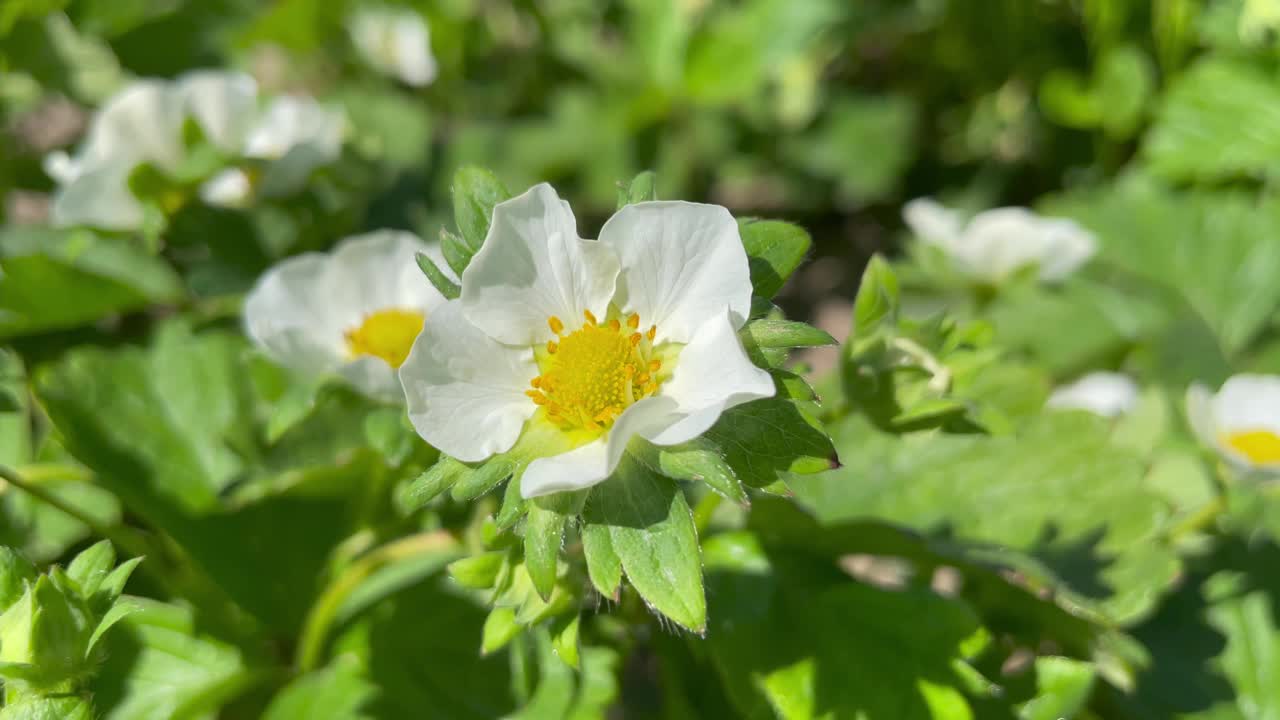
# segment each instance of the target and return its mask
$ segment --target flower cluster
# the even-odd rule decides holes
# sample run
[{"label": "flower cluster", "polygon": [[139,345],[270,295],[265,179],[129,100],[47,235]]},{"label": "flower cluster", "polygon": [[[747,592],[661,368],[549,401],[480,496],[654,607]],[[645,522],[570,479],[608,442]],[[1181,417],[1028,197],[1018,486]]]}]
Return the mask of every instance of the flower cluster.
[{"label": "flower cluster", "polygon": [[[305,96],[277,96],[260,109],[257,83],[246,74],[218,71],[194,71],[171,81],[148,79],[134,81],[107,101],[93,116],[85,139],[74,156],[60,151],[45,157],[45,171],[59,184],[51,209],[53,223],[64,226],[85,225],[120,231],[137,230],[144,222],[146,208],[131,186],[131,177],[140,166],[147,165],[173,180],[175,186],[198,183],[201,199],[216,205],[238,205],[256,191],[264,195],[285,195],[299,190],[314,169],[333,160],[340,151],[344,129],[344,116]],[[202,161],[194,170],[190,167],[199,145],[190,141],[192,127],[221,161],[211,168]],[[213,175],[218,166],[226,168]]]}]

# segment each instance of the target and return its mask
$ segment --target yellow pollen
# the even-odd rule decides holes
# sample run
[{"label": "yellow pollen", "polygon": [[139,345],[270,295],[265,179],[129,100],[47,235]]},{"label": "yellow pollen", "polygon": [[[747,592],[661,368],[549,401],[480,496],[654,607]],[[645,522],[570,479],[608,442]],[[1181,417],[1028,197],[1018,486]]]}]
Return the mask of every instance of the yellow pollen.
[{"label": "yellow pollen", "polygon": [[400,308],[387,308],[371,313],[364,318],[360,325],[347,330],[344,335],[351,357],[369,356],[380,358],[393,368],[398,368],[404,363],[416,338],[423,328],[425,316],[422,311]]},{"label": "yellow pollen", "polygon": [[602,323],[589,311],[584,311],[586,324],[571,333],[563,334],[563,324],[553,317],[547,320],[558,340],[547,343],[547,353],[537,358],[541,374],[530,381],[531,389],[525,393],[537,404],[545,408],[546,417],[565,430],[586,430],[596,434],[608,428],[625,409],[640,399],[654,393],[667,377],[650,374],[662,363],[654,357],[654,347],[632,328],[639,327],[639,317],[634,315],[626,319],[626,325],[615,316]]},{"label": "yellow pollen", "polygon": [[1249,430],[1227,433],[1221,436],[1222,442],[1229,447],[1242,455],[1252,463],[1262,465],[1280,463],[1280,436],[1269,430]]},{"label": "yellow pollen", "polygon": [[654,341],[656,334],[656,325],[652,325],[647,332],[647,336],[650,342]]}]

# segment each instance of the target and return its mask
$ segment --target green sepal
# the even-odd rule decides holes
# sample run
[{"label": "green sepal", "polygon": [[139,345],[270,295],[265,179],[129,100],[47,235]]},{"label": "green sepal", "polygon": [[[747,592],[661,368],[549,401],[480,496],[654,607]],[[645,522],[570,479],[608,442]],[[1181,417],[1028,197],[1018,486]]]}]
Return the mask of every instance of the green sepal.
[{"label": "green sepal", "polygon": [[550,599],[557,577],[557,561],[564,534],[566,516],[554,510],[545,508],[536,503],[530,503],[524,535],[524,559],[525,565],[535,588],[544,601]]},{"label": "green sepal", "polygon": [[656,200],[656,174],[652,171],[645,171],[640,173],[629,183],[618,182],[618,191],[617,208],[620,209],[627,205]]},{"label": "green sepal", "polygon": [[682,444],[670,446],[657,446],[642,439],[635,440],[629,450],[638,459],[652,470],[672,479],[694,482],[704,482],[714,491],[725,498],[741,505],[749,504],[749,499],[743,486],[717,446],[702,436]]},{"label": "green sepal", "polygon": [[458,169],[453,178],[452,191],[455,220],[460,234],[461,246],[454,248],[462,251],[465,260],[458,268],[451,259],[450,264],[459,276],[483,244],[489,229],[494,207],[511,196],[505,187],[491,171],[474,166],[465,166]]},{"label": "green sepal", "polygon": [[449,564],[447,568],[449,575],[461,586],[472,589],[487,589],[493,587],[502,569],[503,564],[507,557],[507,551],[490,551],[455,561]]},{"label": "green sepal", "polygon": [[432,258],[422,252],[416,252],[415,257],[417,265],[431,283],[446,299],[451,300],[457,299],[460,295],[461,288],[443,273]]}]

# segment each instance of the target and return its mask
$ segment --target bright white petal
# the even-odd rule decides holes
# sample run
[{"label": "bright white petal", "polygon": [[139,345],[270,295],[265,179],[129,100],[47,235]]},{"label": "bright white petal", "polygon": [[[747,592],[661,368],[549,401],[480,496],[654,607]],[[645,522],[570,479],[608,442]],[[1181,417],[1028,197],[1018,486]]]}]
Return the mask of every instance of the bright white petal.
[{"label": "bright white petal", "polygon": [[943,206],[930,198],[918,198],[907,203],[903,209],[903,218],[911,230],[922,241],[948,249],[954,247],[960,237],[963,227],[963,222],[959,214]]},{"label": "bright white petal", "polygon": [[1258,430],[1268,430],[1280,434],[1280,376],[1248,374],[1239,374],[1228,379],[1213,399],[1213,407],[1218,433]]},{"label": "bright white petal", "polygon": [[1194,383],[1188,387],[1185,399],[1186,412],[1188,423],[1193,432],[1202,443],[1214,448],[1219,448],[1217,422],[1213,408],[1213,396],[1210,390],[1202,384]]},{"label": "bright white petal", "polygon": [[606,440],[600,439],[565,453],[537,459],[529,464],[521,478],[520,484],[521,494],[526,499],[564,491],[578,490],[596,485],[606,479],[610,473]]},{"label": "bright white petal", "polygon": [[393,28],[395,60],[396,70],[400,79],[408,85],[420,87],[428,84],[434,80],[437,70],[435,60],[431,53],[427,25],[418,13],[406,12],[398,19]]},{"label": "bright white petal", "polygon": [[550,185],[540,184],[519,196],[496,205],[486,240],[463,274],[461,302],[468,319],[495,339],[510,344],[533,345],[554,337],[547,324],[548,317],[556,316],[571,330],[581,326],[586,309],[602,319],[614,292],[619,263],[610,248],[598,242],[579,239],[570,205],[560,199]]},{"label": "bright white petal", "polygon": [[70,183],[80,175],[83,169],[80,162],[73,159],[64,151],[55,151],[47,154],[43,159],[42,166],[45,173],[58,184],[63,185]]},{"label": "bright white petal", "polygon": [[740,327],[748,315],[752,289],[746,255],[736,222],[724,207],[683,202],[658,201],[628,205],[612,216],[601,230],[600,242],[613,247],[622,266],[616,297],[626,312],[638,312],[643,325],[657,325],[659,339],[687,343],[707,320],[722,315],[726,309],[732,314],[735,327]]},{"label": "bright white petal", "polygon": [[366,7],[359,10],[349,23],[349,30],[354,45],[364,61],[380,72],[397,77],[408,85],[423,86],[430,83],[436,75],[436,64],[431,54],[428,27],[418,12],[382,7]]},{"label": "bright white petal", "polygon": [[182,102],[185,110],[191,115],[213,145],[226,153],[239,153],[256,117],[257,85],[253,78],[242,73],[206,70],[188,73],[177,80],[175,90]]},{"label": "bright white petal", "polygon": [[248,175],[242,170],[238,168],[229,168],[219,173],[201,185],[199,192],[200,197],[206,204],[222,207],[243,207],[249,199],[252,193],[252,186]]},{"label": "bright white petal", "polygon": [[321,282],[330,260],[321,253],[308,253],[290,258],[273,267],[260,278],[246,299],[243,311],[246,331],[250,338],[277,362],[303,372],[318,374],[334,370],[341,365],[345,357],[345,347],[340,328],[331,321],[329,299]]},{"label": "bright white petal", "polygon": [[1106,372],[1096,372],[1087,375],[1073,383],[1056,389],[1048,399],[1047,405],[1054,408],[1087,410],[1103,417],[1116,417],[1131,410],[1137,401],[1139,389],[1136,383],[1125,374]]},{"label": "bright white petal", "polygon": [[275,98],[247,136],[244,153],[248,157],[274,159],[282,158],[293,148],[306,145],[314,147],[321,156],[335,157],[340,148],[344,122],[342,115],[321,105],[311,97],[286,95]]},{"label": "bright white petal", "polygon": [[964,270],[975,276],[994,281],[1002,280],[1021,268],[1040,262],[1049,250],[1048,241],[1038,217],[1025,208],[1009,207],[985,211],[974,216],[955,248]]},{"label": "bright white petal", "polygon": [[446,453],[464,461],[478,461],[512,448],[526,422],[537,408],[524,393],[530,381],[538,372],[530,348],[516,348],[498,343],[467,321],[458,302],[448,302],[430,314],[399,374],[408,406],[409,417],[418,433],[429,443]]},{"label": "bright white petal", "polygon": [[777,389],[768,372],[755,366],[747,356],[735,329],[732,317],[725,313],[710,320],[697,330],[692,342],[681,350],[672,376],[661,388],[659,396],[675,401],[679,419],[657,432],[642,432],[650,441],[660,445],[678,444],[699,436],[713,425],[725,410],[756,399],[772,397]]},{"label": "bright white petal", "polygon": [[70,183],[61,187],[54,196],[50,210],[51,223],[58,227],[87,226],[110,230],[123,231],[135,230],[142,226],[144,218],[144,208],[129,189],[127,180],[130,166],[105,166],[81,173]]}]

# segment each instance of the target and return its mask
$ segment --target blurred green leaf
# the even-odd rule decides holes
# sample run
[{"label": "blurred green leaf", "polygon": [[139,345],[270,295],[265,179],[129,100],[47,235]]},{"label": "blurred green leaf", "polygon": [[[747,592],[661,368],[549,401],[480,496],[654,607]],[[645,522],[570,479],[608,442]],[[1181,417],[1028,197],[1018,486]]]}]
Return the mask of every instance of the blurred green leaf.
[{"label": "blurred green leaf", "polygon": [[368,720],[371,716],[361,711],[376,690],[362,676],[359,663],[349,656],[339,658],[328,667],[297,678],[275,695],[261,720]]},{"label": "blurred green leaf", "polygon": [[916,105],[910,98],[898,95],[839,96],[829,104],[826,115],[812,131],[785,140],[783,151],[800,167],[817,176],[835,182],[838,202],[843,205],[857,206],[892,196],[914,157],[914,139],[916,131]]},{"label": "blurred green leaf", "polygon": [[115,315],[141,310],[150,305],[179,303],[185,294],[179,278],[162,260],[146,253],[139,244],[123,239],[98,237],[84,230],[66,232],[36,228],[8,227],[0,231],[0,338],[81,326]]}]

